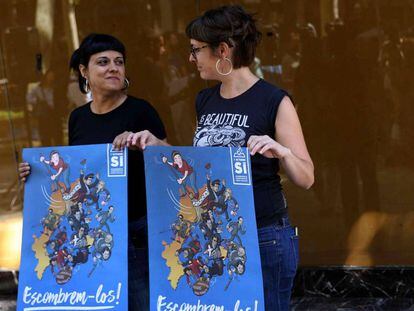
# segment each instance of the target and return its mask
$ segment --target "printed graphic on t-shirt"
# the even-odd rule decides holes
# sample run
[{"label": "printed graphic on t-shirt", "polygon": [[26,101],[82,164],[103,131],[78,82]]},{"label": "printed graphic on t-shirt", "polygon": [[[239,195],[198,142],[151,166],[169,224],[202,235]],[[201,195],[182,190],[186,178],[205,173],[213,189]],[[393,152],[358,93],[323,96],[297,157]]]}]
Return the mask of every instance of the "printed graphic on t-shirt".
[{"label": "printed graphic on t-shirt", "polygon": [[237,147],[244,146],[246,142],[246,134],[245,129],[250,127],[247,123],[248,117],[247,115],[227,113],[213,113],[209,114],[203,115],[200,118],[194,139],[194,146],[226,146]]}]

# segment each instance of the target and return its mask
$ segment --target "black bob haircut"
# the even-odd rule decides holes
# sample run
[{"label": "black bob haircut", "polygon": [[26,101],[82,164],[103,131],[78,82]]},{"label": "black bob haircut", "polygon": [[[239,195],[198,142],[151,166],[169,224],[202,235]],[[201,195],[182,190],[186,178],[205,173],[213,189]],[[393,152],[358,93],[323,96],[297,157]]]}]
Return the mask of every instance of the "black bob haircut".
[{"label": "black bob haircut", "polygon": [[116,38],[110,35],[106,34],[102,34],[92,33],[83,39],[78,49],[74,51],[71,57],[70,62],[70,68],[74,70],[78,75],[79,88],[82,93],[87,93],[85,89],[86,83],[86,79],[82,77],[79,69],[79,65],[83,65],[87,67],[91,56],[97,53],[110,50],[116,51],[122,54],[125,62],[126,58],[126,53],[124,44]]},{"label": "black bob haircut", "polygon": [[206,11],[203,15],[196,18],[187,25],[186,32],[188,38],[207,43],[212,49],[216,49],[222,41],[226,43],[230,46],[234,48],[232,62],[235,69],[245,66],[251,65],[255,57],[256,48],[260,41],[262,35],[256,26],[256,21],[250,13],[246,12],[240,5],[229,5]]}]

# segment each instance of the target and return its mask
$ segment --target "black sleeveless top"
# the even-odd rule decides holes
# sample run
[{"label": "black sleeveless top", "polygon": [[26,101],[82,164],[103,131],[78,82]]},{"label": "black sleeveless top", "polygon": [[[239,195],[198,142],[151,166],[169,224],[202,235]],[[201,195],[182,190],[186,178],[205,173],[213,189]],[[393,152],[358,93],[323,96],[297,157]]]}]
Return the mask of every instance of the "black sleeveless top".
[{"label": "black sleeveless top", "polygon": [[[238,96],[230,99],[223,98],[220,94],[220,84],[201,91],[198,95],[196,101],[196,109],[198,124],[193,142],[193,146],[246,146],[248,140],[251,135],[268,135],[274,139],[276,114],[279,106],[284,96],[289,96],[286,92],[262,80],[258,80],[250,89]],[[253,188],[257,224],[259,228],[275,223],[282,217],[287,216],[287,207],[280,182],[279,169],[279,159],[267,159],[261,155],[257,154],[251,158],[252,166]]]}]

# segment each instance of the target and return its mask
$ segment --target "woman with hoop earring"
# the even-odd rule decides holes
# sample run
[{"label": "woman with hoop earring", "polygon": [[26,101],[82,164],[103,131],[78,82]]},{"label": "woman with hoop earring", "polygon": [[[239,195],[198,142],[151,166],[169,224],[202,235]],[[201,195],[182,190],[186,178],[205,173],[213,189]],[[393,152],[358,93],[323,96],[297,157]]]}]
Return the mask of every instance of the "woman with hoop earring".
[{"label": "woman with hoop earring", "polygon": [[314,181],[314,167],[307,149],[297,113],[288,94],[283,90],[255,76],[249,68],[255,58],[255,51],[262,34],[257,30],[254,18],[240,6],[224,6],[206,12],[201,16],[193,20],[187,27],[186,32],[191,44],[190,62],[196,65],[202,79],[220,81],[216,86],[201,91],[196,98],[196,108],[198,124],[194,139],[194,146],[247,146],[251,154],[255,207],[264,286],[265,310],[289,310],[290,295],[298,263],[298,238],[296,230],[290,225],[287,206],[278,174],[281,165],[290,180],[297,185],[306,189],[310,188]]},{"label": "woman with hoop earring", "polygon": [[[128,136],[132,133],[137,132],[146,137],[156,140],[157,144],[166,144],[166,134],[162,122],[154,108],[146,101],[127,94],[129,82],[126,76],[126,51],[123,43],[113,36],[105,34],[90,34],[82,42],[77,50],[71,55],[70,66],[78,76],[79,88],[85,94],[90,92],[92,96],[92,101],[73,110],[70,115],[68,132],[69,136],[69,145],[84,145],[89,144],[112,143],[115,149],[120,149],[126,147]],[[144,166],[142,153],[133,146],[129,146],[131,150],[128,154],[128,213],[128,295],[129,310],[149,310],[148,259]],[[30,163],[20,163],[19,167],[20,179],[24,182],[30,173]],[[143,142],[151,143],[151,140],[143,138]],[[152,132],[150,137],[146,134]]]},{"label": "woman with hoop earring", "polygon": [[[264,287],[265,311],[289,310],[291,290],[298,263],[298,236],[296,230],[290,225],[286,200],[282,188],[278,172],[281,165],[291,181],[302,188],[309,189],[314,181],[314,166],[307,149],[297,113],[287,92],[255,76],[249,68],[254,59],[256,47],[260,41],[261,33],[257,30],[254,18],[240,6],[230,5],[207,11],[201,16],[193,20],[186,28],[187,35],[190,39],[191,47],[189,60],[196,65],[202,79],[220,81],[216,86],[201,91],[196,98],[197,127],[193,142],[193,146],[248,146],[251,155],[254,197]],[[128,143],[145,149],[139,132],[128,137]],[[152,137],[152,144],[162,144]]]}]

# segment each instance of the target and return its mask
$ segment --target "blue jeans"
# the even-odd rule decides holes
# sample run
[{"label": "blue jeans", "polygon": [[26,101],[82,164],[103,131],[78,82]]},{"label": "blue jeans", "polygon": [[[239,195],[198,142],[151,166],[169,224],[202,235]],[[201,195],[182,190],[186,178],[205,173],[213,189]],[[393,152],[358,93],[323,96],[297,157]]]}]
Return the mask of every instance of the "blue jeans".
[{"label": "blue jeans", "polygon": [[291,226],[287,217],[281,219],[278,224],[273,225],[258,229],[259,246],[260,250],[264,290],[265,306],[265,311],[282,311],[289,310],[290,300],[292,287],[298,264],[299,259],[298,254],[298,237],[295,232],[295,229]]},{"label": "blue jeans", "polygon": [[149,267],[148,256],[147,233],[147,226],[146,219],[143,218],[137,221],[131,222],[128,225],[129,234],[128,235],[128,299],[129,311],[145,311],[149,310]]}]

